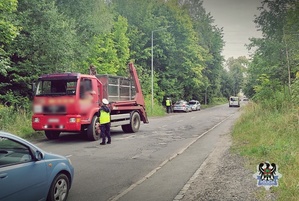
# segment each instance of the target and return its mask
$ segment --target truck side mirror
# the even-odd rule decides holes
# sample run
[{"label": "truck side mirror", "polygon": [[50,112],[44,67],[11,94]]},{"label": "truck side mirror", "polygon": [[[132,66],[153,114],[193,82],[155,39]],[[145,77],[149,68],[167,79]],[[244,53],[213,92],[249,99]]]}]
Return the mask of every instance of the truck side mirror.
[{"label": "truck side mirror", "polygon": [[36,87],[36,83],[34,81],[32,84],[32,93],[35,94]]}]

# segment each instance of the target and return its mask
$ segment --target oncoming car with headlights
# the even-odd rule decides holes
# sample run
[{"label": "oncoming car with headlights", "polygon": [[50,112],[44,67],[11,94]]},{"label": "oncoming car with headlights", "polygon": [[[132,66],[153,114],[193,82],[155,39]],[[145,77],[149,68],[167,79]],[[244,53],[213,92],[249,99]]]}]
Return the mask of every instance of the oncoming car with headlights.
[{"label": "oncoming car with headlights", "polygon": [[39,148],[28,141],[10,133],[0,131],[0,201],[8,201],[25,200],[23,201],[44,200],[53,201],[57,200],[66,201],[70,190],[74,175],[74,169],[69,159],[59,155],[48,153]]}]

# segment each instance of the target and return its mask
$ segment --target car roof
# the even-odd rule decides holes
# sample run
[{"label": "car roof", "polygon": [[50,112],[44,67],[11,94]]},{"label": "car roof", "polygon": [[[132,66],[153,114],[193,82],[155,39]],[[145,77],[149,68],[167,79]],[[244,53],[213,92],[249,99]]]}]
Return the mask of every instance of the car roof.
[{"label": "car roof", "polygon": [[14,140],[19,141],[25,144],[35,148],[36,149],[42,150],[30,142],[16,135],[6,132],[2,130],[0,130],[0,137],[10,138],[10,139]]}]

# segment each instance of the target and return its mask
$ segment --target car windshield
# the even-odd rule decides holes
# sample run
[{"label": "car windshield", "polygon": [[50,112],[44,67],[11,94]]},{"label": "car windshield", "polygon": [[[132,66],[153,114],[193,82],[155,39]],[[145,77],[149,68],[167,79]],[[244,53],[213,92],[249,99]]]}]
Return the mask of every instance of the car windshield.
[{"label": "car windshield", "polygon": [[75,95],[76,93],[77,80],[41,80],[37,83],[36,92],[35,94],[38,96],[49,95],[54,95],[52,96],[59,95]]},{"label": "car windshield", "polygon": [[182,101],[177,101],[175,104],[177,105],[186,104],[186,102]]},{"label": "car windshield", "polygon": [[192,105],[197,104],[195,101],[190,101],[189,104]]}]

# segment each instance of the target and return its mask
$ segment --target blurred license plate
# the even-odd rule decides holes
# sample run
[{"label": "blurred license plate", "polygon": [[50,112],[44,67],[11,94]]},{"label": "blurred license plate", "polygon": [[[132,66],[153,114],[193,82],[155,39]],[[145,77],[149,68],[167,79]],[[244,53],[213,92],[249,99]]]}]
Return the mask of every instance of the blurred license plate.
[{"label": "blurred license plate", "polygon": [[52,118],[48,119],[48,122],[51,123],[58,123],[59,121],[60,120],[55,118]]}]

